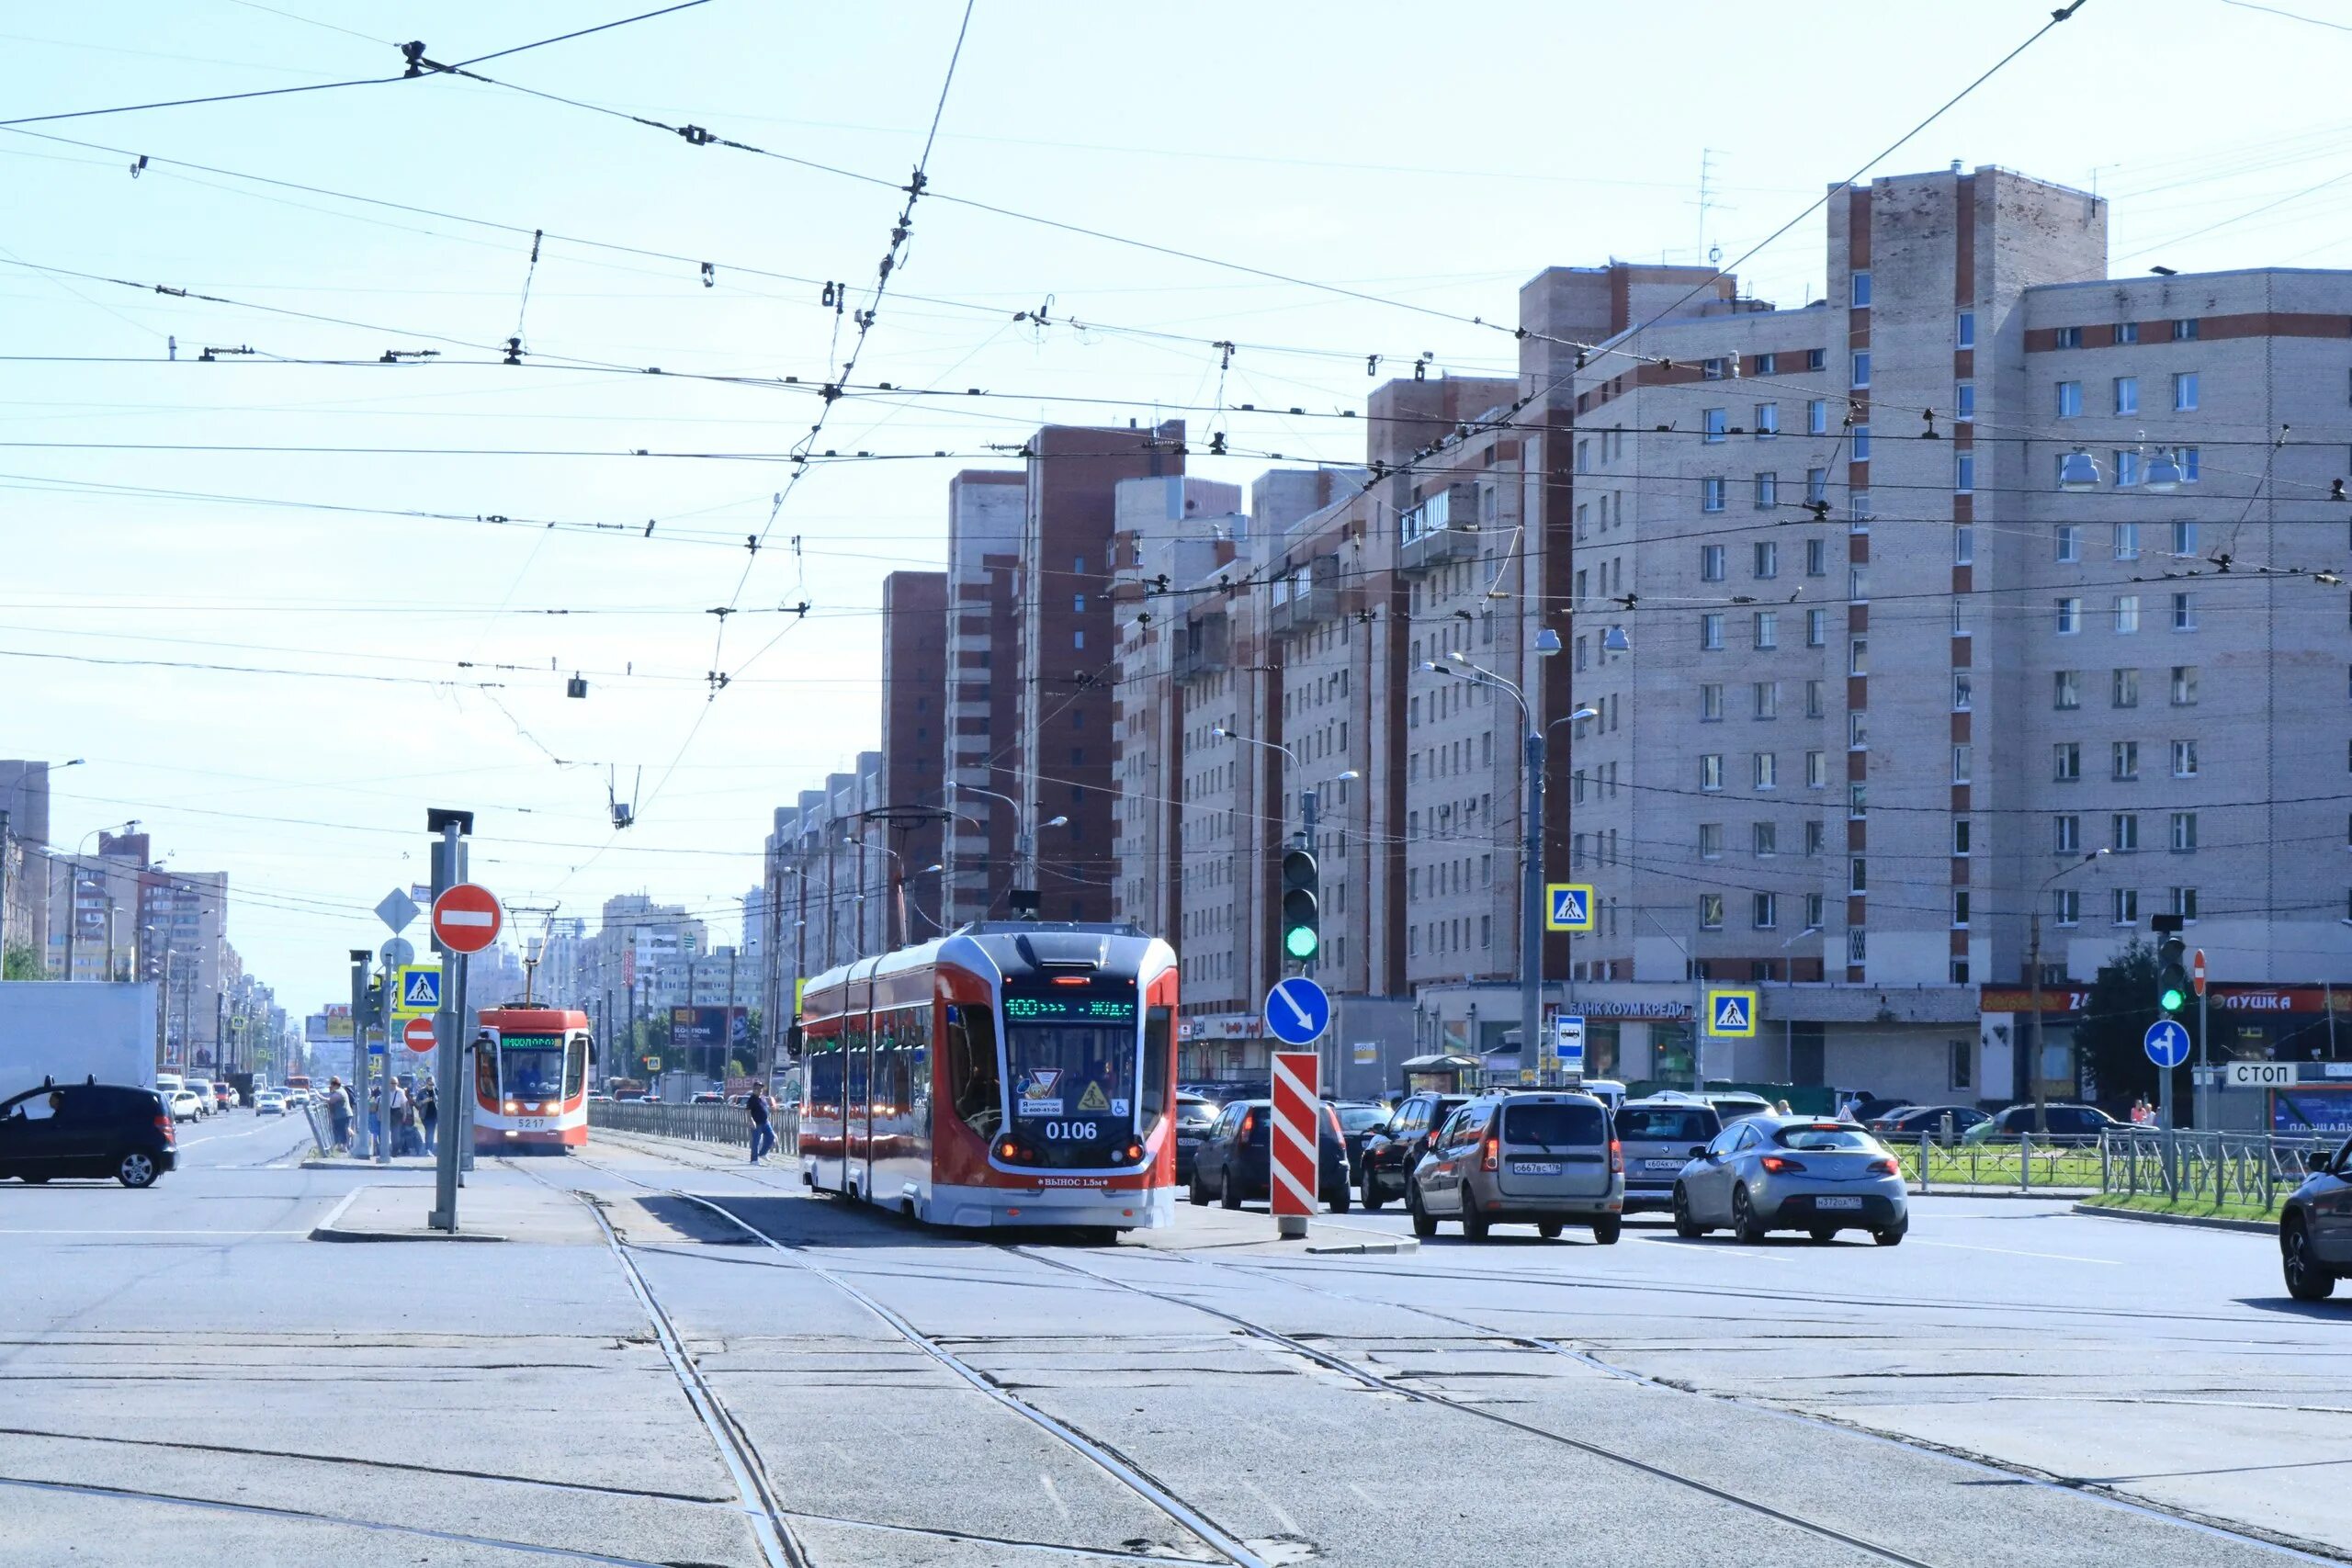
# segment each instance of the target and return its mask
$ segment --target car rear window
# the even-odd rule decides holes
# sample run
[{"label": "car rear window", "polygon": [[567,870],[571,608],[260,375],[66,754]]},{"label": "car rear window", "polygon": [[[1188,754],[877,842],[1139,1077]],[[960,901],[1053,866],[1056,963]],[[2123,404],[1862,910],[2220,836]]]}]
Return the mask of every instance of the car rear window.
[{"label": "car rear window", "polygon": [[1555,1102],[1508,1106],[1503,1134],[1506,1142],[1544,1144],[1555,1146],[1600,1144],[1607,1142],[1606,1115],[1599,1106],[1568,1102]]},{"label": "car rear window", "polygon": [[1627,1107],[1616,1112],[1616,1127],[1619,1139],[1667,1142],[1680,1144],[1704,1144],[1713,1139],[1720,1129],[1716,1117],[1710,1111],[1681,1108],[1649,1108]]},{"label": "car rear window", "polygon": [[1385,1125],[1389,1121],[1389,1113],[1385,1108],[1374,1106],[1344,1106],[1338,1109],[1342,1128],[1351,1133],[1366,1131]]},{"label": "car rear window", "polygon": [[1869,1134],[1853,1128],[1830,1123],[1786,1125],[1776,1132],[1775,1140],[1781,1147],[1802,1150],[1875,1152],[1879,1146]]}]

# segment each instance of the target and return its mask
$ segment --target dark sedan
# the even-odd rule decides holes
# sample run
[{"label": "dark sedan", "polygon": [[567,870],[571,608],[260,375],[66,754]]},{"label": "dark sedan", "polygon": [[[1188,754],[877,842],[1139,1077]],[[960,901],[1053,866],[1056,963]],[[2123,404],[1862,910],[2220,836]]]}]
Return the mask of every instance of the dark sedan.
[{"label": "dark sedan", "polygon": [[1190,1181],[1199,1148],[1216,1121],[1220,1108],[1215,1100],[1180,1089],[1175,1101],[1176,1179],[1181,1182]]},{"label": "dark sedan", "polygon": [[1455,1110],[1469,1101],[1466,1095],[1423,1091],[1408,1097],[1389,1117],[1385,1125],[1366,1134],[1357,1163],[1357,1177],[1364,1207],[1375,1210],[1391,1198],[1403,1198],[1411,1171],[1433,1145],[1435,1134]]},{"label": "dark sedan", "polygon": [[2318,1302],[2330,1296],[2338,1279],[2352,1277],[2352,1139],[2330,1155],[2322,1152],[2312,1156],[2309,1178],[2289,1197],[2282,1210],[2279,1231],[2283,1274],[2290,1295],[2300,1302]]},{"label": "dark sedan", "polygon": [[1334,1103],[1341,1130],[1351,1184],[1360,1181],[1363,1151],[1369,1136],[1388,1125],[1391,1112],[1385,1105],[1371,1102],[1339,1101]]},{"label": "dark sedan", "polygon": [[[1957,1141],[1973,1126],[1989,1120],[1987,1113],[1971,1107],[1952,1105],[1926,1106],[1909,1105],[1865,1122],[1871,1132],[1885,1137],[1914,1139],[1926,1133],[1943,1142]],[[1946,1118],[1950,1118],[1950,1134],[1946,1136]]]},{"label": "dark sedan", "polygon": [[[1215,1196],[1226,1209],[1238,1209],[1246,1200],[1265,1200],[1270,1196],[1272,1123],[1271,1100],[1238,1100],[1223,1108],[1211,1133],[1198,1148],[1188,1187],[1189,1201],[1201,1206]],[[1317,1106],[1322,1122],[1318,1140],[1318,1196],[1334,1213],[1346,1212],[1351,1203],[1342,1135],[1335,1109],[1327,1101]]]}]

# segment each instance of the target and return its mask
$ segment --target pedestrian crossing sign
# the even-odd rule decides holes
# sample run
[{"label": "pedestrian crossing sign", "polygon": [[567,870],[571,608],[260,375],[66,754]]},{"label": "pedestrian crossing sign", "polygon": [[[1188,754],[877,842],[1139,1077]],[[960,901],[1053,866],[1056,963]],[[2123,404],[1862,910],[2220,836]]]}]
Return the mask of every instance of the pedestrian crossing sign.
[{"label": "pedestrian crossing sign", "polygon": [[1593,887],[1589,885],[1565,884],[1548,884],[1546,929],[1555,931],[1590,931],[1593,928]]},{"label": "pedestrian crossing sign", "polygon": [[1708,1034],[1721,1038],[1751,1038],[1757,1035],[1758,993],[1752,989],[1716,989],[1706,992]]},{"label": "pedestrian crossing sign", "polygon": [[442,970],[436,965],[403,965],[396,971],[397,984],[393,1011],[395,1018],[401,1019],[429,1015],[440,1010],[441,1003]]}]

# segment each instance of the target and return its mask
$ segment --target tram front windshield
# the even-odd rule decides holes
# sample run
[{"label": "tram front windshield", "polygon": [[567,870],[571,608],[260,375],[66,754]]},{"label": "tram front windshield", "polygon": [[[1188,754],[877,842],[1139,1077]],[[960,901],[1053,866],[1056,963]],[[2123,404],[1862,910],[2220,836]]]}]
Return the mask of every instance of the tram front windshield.
[{"label": "tram front windshield", "polygon": [[1132,994],[1108,996],[1074,989],[1059,995],[1006,995],[1003,1004],[1007,1028],[1006,1055],[1013,1122],[1049,1163],[1080,1163],[1070,1156],[1125,1144],[1134,1134],[1137,1060],[1136,1005]]},{"label": "tram front windshield", "polygon": [[500,1043],[499,1053],[503,1094],[508,1100],[539,1101],[560,1099],[563,1088],[564,1045],[560,1037],[508,1035]]}]

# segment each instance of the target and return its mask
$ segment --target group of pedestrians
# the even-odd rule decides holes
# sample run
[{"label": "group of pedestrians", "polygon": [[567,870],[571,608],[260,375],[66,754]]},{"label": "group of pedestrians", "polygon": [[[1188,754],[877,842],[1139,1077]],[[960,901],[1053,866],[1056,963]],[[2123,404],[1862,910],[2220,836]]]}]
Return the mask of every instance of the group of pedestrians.
[{"label": "group of pedestrians", "polygon": [[[394,1156],[432,1155],[437,1151],[438,1099],[430,1082],[420,1083],[413,1096],[396,1079],[391,1086],[390,1152]],[[333,1152],[348,1152],[355,1125],[355,1095],[337,1075],[330,1077],[322,1103],[329,1118]],[[368,1128],[376,1146],[385,1147],[383,1088],[376,1086],[369,1089],[368,1108]]]}]

